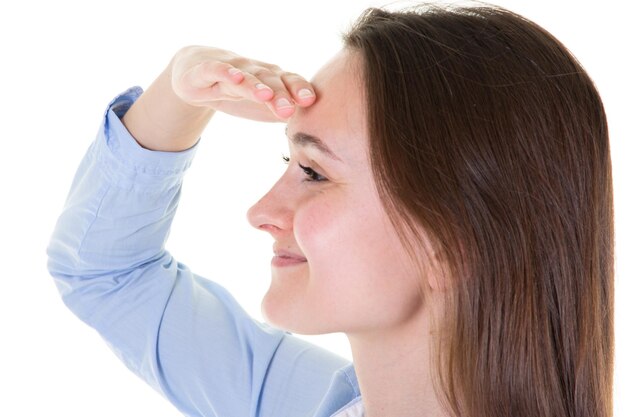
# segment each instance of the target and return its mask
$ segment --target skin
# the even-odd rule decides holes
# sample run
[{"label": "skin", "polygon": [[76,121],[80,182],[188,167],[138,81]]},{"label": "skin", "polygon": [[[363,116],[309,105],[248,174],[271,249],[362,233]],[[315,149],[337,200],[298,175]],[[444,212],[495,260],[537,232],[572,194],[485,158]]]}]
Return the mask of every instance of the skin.
[{"label": "skin", "polygon": [[[303,334],[316,334],[342,331],[359,333],[387,327],[404,320],[422,306],[422,299],[416,278],[417,270],[409,261],[377,194],[368,160],[366,121],[358,74],[345,52],[341,52],[319,71],[313,81],[318,97],[317,104],[305,109],[298,109],[287,123],[287,133],[290,137],[301,132],[319,137],[337,158],[327,155],[311,144],[289,142],[291,159],[287,170],[275,185],[248,213],[250,224],[271,234],[275,241],[275,249],[283,249],[307,260],[283,266],[272,265],[272,283],[262,303],[266,319],[276,326]],[[302,170],[301,165],[315,171]]]},{"label": "skin", "polygon": [[[238,116],[267,121],[287,121],[286,132],[289,138],[290,160],[285,173],[265,196],[248,211],[248,219],[254,227],[271,234],[275,241],[271,284],[263,300],[263,312],[267,321],[280,328],[303,334],[343,332],[349,337],[367,417],[444,416],[433,391],[429,361],[430,329],[425,290],[436,295],[436,281],[408,256],[380,201],[368,160],[368,144],[363,93],[360,77],[361,62],[357,54],[342,50],[321,68],[311,83],[294,74],[286,73],[276,66],[251,60],[214,48],[191,47],[181,50],[162,74],[129,110],[123,121],[138,142],[148,149],[170,151],[187,149],[194,144],[215,111],[224,111]],[[317,137],[332,155],[304,138],[303,134]],[[315,94],[297,95],[303,89]],[[293,105],[284,108],[284,98]],[[269,87],[258,89],[259,82]]]}]

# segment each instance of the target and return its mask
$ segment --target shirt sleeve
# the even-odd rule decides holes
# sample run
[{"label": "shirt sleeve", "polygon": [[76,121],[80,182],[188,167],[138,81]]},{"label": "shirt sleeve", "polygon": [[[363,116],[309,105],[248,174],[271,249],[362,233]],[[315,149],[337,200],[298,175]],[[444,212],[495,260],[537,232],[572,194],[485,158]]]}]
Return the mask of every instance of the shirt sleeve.
[{"label": "shirt sleeve", "polygon": [[251,318],[224,288],[214,282],[193,274],[188,267],[174,259],[164,247],[181,193],[182,179],[199,145],[182,152],[160,152],[147,150],[138,145],[122,124],[120,118],[141,93],[141,89],[133,88],[118,96],[108,108],[97,136],[80,164],[48,248],[48,266],[65,304],[82,320],[97,330],[128,368],[145,380],[187,416],[248,416],[252,417],[311,416],[326,394],[335,372],[349,363],[346,359]]}]

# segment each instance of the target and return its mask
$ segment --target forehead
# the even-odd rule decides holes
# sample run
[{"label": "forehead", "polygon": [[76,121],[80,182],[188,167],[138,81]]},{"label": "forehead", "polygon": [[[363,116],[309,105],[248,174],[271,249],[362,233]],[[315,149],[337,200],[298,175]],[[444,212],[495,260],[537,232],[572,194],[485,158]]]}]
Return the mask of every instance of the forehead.
[{"label": "forehead", "polygon": [[289,121],[287,125],[287,131],[291,135],[301,131],[321,138],[334,151],[339,154],[347,148],[352,147],[358,142],[363,148],[366,144],[366,123],[364,97],[361,78],[360,59],[356,53],[343,49],[334,56],[316,73],[311,82],[315,89],[317,98],[316,103],[308,108],[299,108]]},{"label": "forehead", "polygon": [[358,83],[360,83],[360,60],[359,56],[356,52],[346,49],[342,49],[333,56],[317,71],[312,80],[313,85],[324,91],[328,85],[346,92]]}]

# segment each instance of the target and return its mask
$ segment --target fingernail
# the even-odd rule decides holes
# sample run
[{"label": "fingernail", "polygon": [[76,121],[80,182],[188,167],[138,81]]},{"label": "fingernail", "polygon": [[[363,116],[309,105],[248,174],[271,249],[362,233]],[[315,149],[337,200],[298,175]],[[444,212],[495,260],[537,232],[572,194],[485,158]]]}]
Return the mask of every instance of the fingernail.
[{"label": "fingernail", "polygon": [[237,68],[231,68],[227,71],[232,75],[235,75],[241,73],[242,71]]},{"label": "fingernail", "polygon": [[284,98],[281,98],[276,101],[276,105],[277,109],[281,109],[291,107],[293,107],[293,105],[288,99]]},{"label": "fingernail", "polygon": [[254,86],[258,89],[270,89],[270,90],[272,89],[268,86],[264,84],[260,83],[259,83]]},{"label": "fingernail", "polygon": [[313,95],[314,95],[312,91],[306,88],[304,88],[298,91],[298,97],[302,98],[306,98],[313,97]]}]

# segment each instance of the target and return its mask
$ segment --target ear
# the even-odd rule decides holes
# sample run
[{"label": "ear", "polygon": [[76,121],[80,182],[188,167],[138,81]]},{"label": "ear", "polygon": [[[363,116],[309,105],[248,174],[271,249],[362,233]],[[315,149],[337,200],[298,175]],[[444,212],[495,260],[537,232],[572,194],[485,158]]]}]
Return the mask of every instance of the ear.
[{"label": "ear", "polygon": [[435,244],[429,239],[425,239],[425,247],[427,255],[427,268],[426,275],[428,278],[428,284],[431,291],[436,292],[446,292],[450,286],[449,268],[447,266],[447,261],[439,244]]},{"label": "ear", "polygon": [[429,288],[434,292],[443,292],[447,291],[449,287],[449,283],[447,277],[443,272],[444,268],[438,266],[434,267],[436,268],[432,268],[428,275],[428,280]]}]

